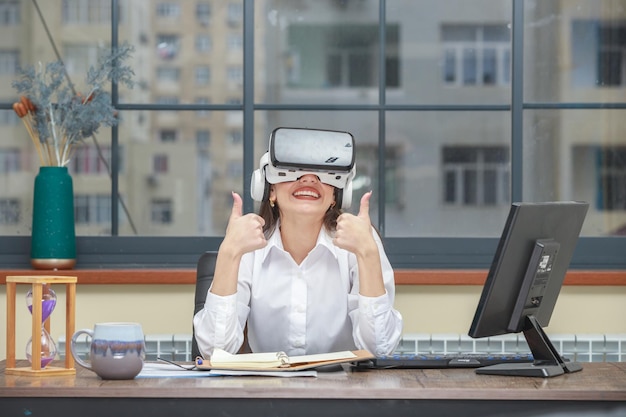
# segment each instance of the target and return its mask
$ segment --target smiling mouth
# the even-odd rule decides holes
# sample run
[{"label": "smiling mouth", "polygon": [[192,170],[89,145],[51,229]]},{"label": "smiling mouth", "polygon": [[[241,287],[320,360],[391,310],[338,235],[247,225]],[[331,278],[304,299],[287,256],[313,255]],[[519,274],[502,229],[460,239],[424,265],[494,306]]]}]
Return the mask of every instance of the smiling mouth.
[{"label": "smiling mouth", "polygon": [[320,198],[320,194],[310,190],[300,190],[293,193],[293,196],[298,197],[303,197]]}]

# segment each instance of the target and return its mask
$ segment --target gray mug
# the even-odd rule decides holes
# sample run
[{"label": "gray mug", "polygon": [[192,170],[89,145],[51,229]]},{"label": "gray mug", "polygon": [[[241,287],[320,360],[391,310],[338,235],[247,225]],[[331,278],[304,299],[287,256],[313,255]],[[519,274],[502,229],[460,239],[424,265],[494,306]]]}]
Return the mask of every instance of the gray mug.
[{"label": "gray mug", "polygon": [[[78,330],[72,337],[70,347],[72,353],[77,364],[94,372],[103,379],[133,379],[142,369],[145,356],[145,345],[143,332],[139,323],[114,322],[112,323],[96,323],[93,331],[89,329]],[[90,352],[90,360],[86,361],[80,358],[76,349],[77,339],[82,333],[91,337]]]}]

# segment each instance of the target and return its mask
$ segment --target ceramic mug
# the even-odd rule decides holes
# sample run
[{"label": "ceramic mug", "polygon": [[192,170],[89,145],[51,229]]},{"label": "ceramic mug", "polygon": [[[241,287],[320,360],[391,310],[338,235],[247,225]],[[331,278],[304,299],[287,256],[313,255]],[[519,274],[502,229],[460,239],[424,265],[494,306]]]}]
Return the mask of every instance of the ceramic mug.
[{"label": "ceramic mug", "polygon": [[[143,332],[139,323],[133,323],[117,322],[113,323],[96,323],[93,330],[85,329],[76,331],[71,340],[70,348],[76,362],[81,366],[94,372],[103,379],[133,379],[142,369],[145,356],[145,345]],[[85,334],[91,337],[90,352],[90,360],[86,361],[80,358],[76,348],[78,336]]]}]

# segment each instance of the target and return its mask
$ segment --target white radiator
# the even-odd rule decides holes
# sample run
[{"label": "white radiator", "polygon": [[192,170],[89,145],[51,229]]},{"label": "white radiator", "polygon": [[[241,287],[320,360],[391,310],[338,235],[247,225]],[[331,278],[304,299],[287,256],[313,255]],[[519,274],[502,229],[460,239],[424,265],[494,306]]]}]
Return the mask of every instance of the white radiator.
[{"label": "white radiator", "polygon": [[[515,334],[486,338],[474,339],[466,335],[454,334],[404,334],[395,353],[528,353],[529,349],[522,334]],[[584,362],[617,362],[626,361],[626,334],[572,334],[558,335],[548,335],[556,349],[565,357],[573,361]],[[192,361],[191,354],[191,334],[154,334],[145,336],[146,350],[146,360],[155,360],[159,357],[170,360],[179,361]],[[86,355],[89,351],[87,339],[81,339],[78,349],[80,353]],[[64,359],[65,349],[65,340],[62,336],[57,343],[60,356]]]},{"label": "white radiator", "polygon": [[[452,334],[405,334],[396,350],[399,353],[513,353],[529,353],[529,349],[523,334],[512,334],[493,337],[474,339],[466,335]],[[626,334],[613,334],[609,335],[597,334],[557,334],[549,336],[550,340],[563,357],[580,362],[606,362],[626,361]]]}]

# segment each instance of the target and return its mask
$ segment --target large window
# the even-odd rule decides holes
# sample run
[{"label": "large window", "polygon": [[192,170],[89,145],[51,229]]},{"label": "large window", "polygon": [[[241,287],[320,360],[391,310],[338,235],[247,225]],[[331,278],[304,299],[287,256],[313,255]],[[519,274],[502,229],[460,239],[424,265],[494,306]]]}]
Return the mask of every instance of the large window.
[{"label": "large window", "polygon": [[[234,191],[244,198],[244,212],[254,212],[259,205],[250,198],[250,179],[268,145],[269,132],[280,126],[328,128],[352,132],[357,145],[357,175],[353,182],[353,214],[363,193],[373,191],[369,215],[383,238],[391,263],[398,268],[487,268],[512,201],[586,200],[591,203],[573,268],[626,268],[626,173],[626,48],[626,0],[419,0],[298,1],[264,0],[191,1],[49,0],[38,3],[42,13],[30,13],[24,2],[0,1],[0,30],[5,35],[0,52],[0,234],[0,264],[27,268],[30,202],[38,163],[32,138],[11,107],[19,98],[11,85],[20,67],[62,59],[79,95],[89,67],[97,62],[99,49],[126,42],[136,47],[130,63],[135,73],[135,87],[105,85],[118,112],[119,126],[100,130],[75,148],[68,165],[73,179],[79,262],[106,262],[108,252],[119,262],[144,266],[194,265],[200,252],[218,248],[227,225]],[[151,252],[177,256],[140,257]]]}]

